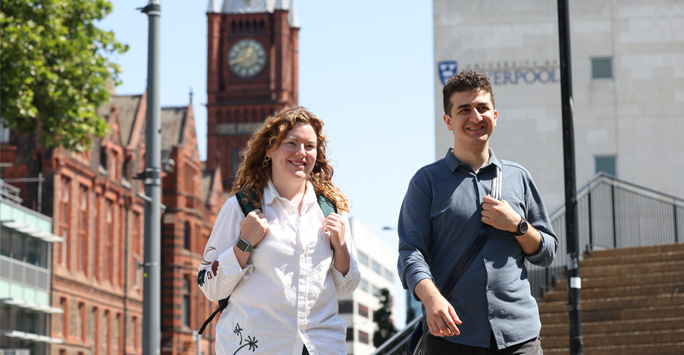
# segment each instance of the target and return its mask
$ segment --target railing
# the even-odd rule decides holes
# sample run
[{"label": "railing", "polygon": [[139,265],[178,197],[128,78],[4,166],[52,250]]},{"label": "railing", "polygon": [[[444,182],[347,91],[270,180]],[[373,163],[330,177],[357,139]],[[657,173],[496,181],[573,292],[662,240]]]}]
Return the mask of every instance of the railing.
[{"label": "railing", "polygon": [[[578,227],[579,247],[587,252],[596,249],[606,249],[679,243],[684,239],[684,199],[619,179],[604,173],[600,173],[578,190],[577,199]],[[533,295],[540,298],[560,278],[564,276],[567,264],[567,244],[565,220],[565,206],[563,205],[550,214],[551,222],[559,241],[559,248],[554,262],[547,268],[526,264]]]},{"label": "railing", "polygon": [[[587,252],[596,249],[607,249],[677,243],[684,242],[684,199],[619,179],[604,173],[599,173],[577,191],[577,201],[579,246]],[[550,213],[551,224],[558,238],[559,246],[554,262],[547,268],[532,265],[526,262],[526,266],[533,295],[539,298],[565,274],[567,262],[567,244],[565,220],[565,205]],[[416,318],[375,351],[374,354],[395,355],[406,355],[405,345],[419,318]]]}]

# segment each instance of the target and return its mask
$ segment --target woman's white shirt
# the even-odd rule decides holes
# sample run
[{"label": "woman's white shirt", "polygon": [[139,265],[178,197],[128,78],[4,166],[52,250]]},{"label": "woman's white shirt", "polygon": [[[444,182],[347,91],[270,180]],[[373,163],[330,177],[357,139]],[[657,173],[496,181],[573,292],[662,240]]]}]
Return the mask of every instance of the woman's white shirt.
[{"label": "woman's white shirt", "polygon": [[216,328],[216,354],[251,353],[301,355],[304,344],[311,354],[346,354],[346,324],[338,314],[338,300],[352,294],[361,279],[347,215],[342,212],[346,226],[346,244],[350,257],[349,271],[343,276],[333,265],[333,252],[328,238],[322,229],[324,218],[312,186],[309,182],[302,200],[301,214],[297,212],[297,206],[278,194],[270,180],[263,193],[262,211],[269,223],[269,230],[252,252],[245,268],[241,268],[232,248],[240,234],[240,221],[245,218],[235,196],[228,199],[221,209],[205,249],[198,276],[198,284],[208,299],[214,302],[230,296],[228,306],[222,313]]}]

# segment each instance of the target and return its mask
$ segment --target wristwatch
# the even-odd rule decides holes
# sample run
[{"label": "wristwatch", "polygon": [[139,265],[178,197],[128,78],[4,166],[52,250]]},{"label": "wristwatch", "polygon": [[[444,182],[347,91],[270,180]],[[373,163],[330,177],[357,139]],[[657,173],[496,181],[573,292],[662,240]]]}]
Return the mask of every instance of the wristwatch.
[{"label": "wristwatch", "polygon": [[239,237],[235,244],[239,250],[250,253],[253,251],[254,247],[251,245],[245,240]]},{"label": "wristwatch", "polygon": [[521,236],[525,234],[527,232],[528,228],[528,223],[525,218],[521,216],[521,220],[518,224],[517,227],[517,231],[515,232],[514,233],[515,236]]}]

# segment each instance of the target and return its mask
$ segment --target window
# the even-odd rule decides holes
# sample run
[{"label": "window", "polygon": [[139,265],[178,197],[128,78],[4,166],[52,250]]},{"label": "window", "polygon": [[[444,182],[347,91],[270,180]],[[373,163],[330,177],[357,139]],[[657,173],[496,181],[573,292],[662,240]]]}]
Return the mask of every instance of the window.
[{"label": "window", "polygon": [[139,329],[138,318],[135,316],[132,317],[133,333],[132,339],[133,343],[133,349],[138,349],[139,339],[139,333],[138,335]]},{"label": "window", "polygon": [[382,267],[379,263],[374,260],[372,262],[372,270],[378,274],[381,275],[383,274]]},{"label": "window", "polygon": [[86,186],[81,185],[79,189],[80,195],[79,214],[79,218],[78,245],[81,250],[78,253],[78,262],[77,269],[87,274],[87,268],[89,251],[88,240],[88,229],[89,225],[88,214],[88,198],[89,192]]},{"label": "window", "polygon": [[101,353],[105,355],[109,355],[111,353],[109,352],[111,341],[111,330],[110,313],[107,309],[104,314],[104,322],[102,339],[101,346]]},{"label": "window", "polygon": [[100,166],[106,171],[107,171],[109,166],[108,162],[107,147],[105,146],[101,146],[100,149]]},{"label": "window", "polygon": [[0,119],[0,143],[7,143],[9,142],[10,134],[10,130],[5,124],[4,119]]},{"label": "window", "polygon": [[68,258],[70,254],[68,249],[71,242],[69,235],[70,230],[69,226],[70,220],[70,204],[69,206],[71,181],[69,178],[63,177],[62,180],[62,192],[60,204],[61,206],[60,212],[61,212],[60,226],[62,237],[64,238],[64,242],[59,244],[58,263],[63,266],[69,267]]},{"label": "window", "polygon": [[105,248],[104,253],[103,268],[104,266],[103,274],[104,278],[107,278],[111,281],[113,281],[113,268],[111,264],[113,261],[113,250],[114,246],[113,241],[114,235],[113,230],[113,201],[108,199],[106,201],[105,221],[104,248]]},{"label": "window", "polygon": [[184,245],[185,249],[190,250],[191,250],[191,227],[189,222],[185,222],[184,225]]},{"label": "window", "polygon": [[86,331],[87,327],[85,325],[85,319],[86,315],[85,310],[85,304],[79,301],[78,308],[78,313],[75,319],[75,334],[83,341],[85,341],[86,335]]},{"label": "window", "polygon": [[603,172],[609,174],[613,176],[617,176],[617,169],[616,156],[595,156],[595,173]]},{"label": "window", "polygon": [[60,297],[60,308],[64,311],[61,315],[62,319],[61,318],[61,322],[59,322],[59,326],[62,328],[57,330],[66,338],[68,331],[67,327],[68,325],[68,306],[66,298],[62,297],[61,299]]},{"label": "window", "polygon": [[123,353],[118,349],[122,349],[121,341],[122,339],[121,335],[122,331],[122,313],[117,313],[115,317],[115,322],[113,330],[113,334],[112,351],[113,354]]},{"label": "window", "polygon": [[595,80],[596,79],[613,79],[613,64],[612,57],[599,57],[595,58],[591,58],[591,78]]},{"label": "window", "polygon": [[142,262],[141,243],[142,241],[140,237],[142,225],[141,224],[141,216],[139,212],[134,211],[132,215],[132,225],[131,229],[132,249],[133,264],[131,268],[133,284],[134,289],[140,288],[141,284],[141,274],[142,272],[139,266]]},{"label": "window", "polygon": [[99,343],[100,335],[100,322],[99,315],[97,307],[93,307],[91,312],[91,316],[93,321],[93,326],[91,330],[92,334],[91,339],[93,340],[94,348],[94,355],[99,354],[99,347],[100,341]]},{"label": "window", "polygon": [[367,280],[363,279],[361,279],[359,284],[359,288],[364,291],[368,292],[369,290],[369,285]]},{"label": "window", "polygon": [[347,330],[346,337],[346,341],[354,341],[354,328],[352,327],[348,327]]},{"label": "window", "polygon": [[363,252],[359,251],[358,252],[358,258],[360,263],[366,266],[370,265],[369,264],[368,256]]},{"label": "window", "polygon": [[349,314],[353,313],[353,301],[351,300],[339,300],[338,303],[338,313],[343,314]]},{"label": "window", "polygon": [[190,287],[190,282],[185,277],[183,280],[183,288],[182,292],[183,292],[182,315],[182,326],[186,327],[190,327],[190,315],[191,303],[190,292],[191,294]]},{"label": "window", "polygon": [[369,334],[365,332],[361,331],[359,331],[359,342],[363,343],[364,344],[369,344]]},{"label": "window", "polygon": [[3,226],[0,231],[0,255],[8,257],[12,257],[12,230]]},{"label": "window", "polygon": [[380,298],[381,296],[381,289],[374,285],[372,287],[372,294],[377,297]]},{"label": "window", "polygon": [[368,318],[369,318],[369,311],[368,307],[363,305],[359,303],[358,306],[358,314],[363,317]]},{"label": "window", "polygon": [[393,279],[394,274],[388,269],[385,268],[384,271],[384,275],[385,279],[391,282],[395,281]]}]

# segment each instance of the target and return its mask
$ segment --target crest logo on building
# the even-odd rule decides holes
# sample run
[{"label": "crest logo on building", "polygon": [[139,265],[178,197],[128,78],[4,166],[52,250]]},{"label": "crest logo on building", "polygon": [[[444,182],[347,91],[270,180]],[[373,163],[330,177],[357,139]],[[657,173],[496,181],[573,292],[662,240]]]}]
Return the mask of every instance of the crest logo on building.
[{"label": "crest logo on building", "polygon": [[457,62],[455,61],[442,61],[438,63],[438,67],[440,75],[441,81],[444,86],[447,82],[449,78],[450,78],[457,73]]}]

